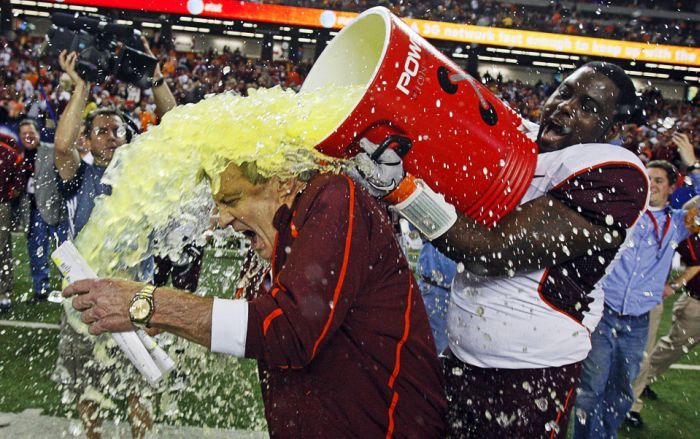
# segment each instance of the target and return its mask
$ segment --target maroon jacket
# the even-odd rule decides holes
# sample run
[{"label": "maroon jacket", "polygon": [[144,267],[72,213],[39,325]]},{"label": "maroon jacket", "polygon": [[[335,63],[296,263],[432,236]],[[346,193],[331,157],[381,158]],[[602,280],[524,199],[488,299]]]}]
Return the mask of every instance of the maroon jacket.
[{"label": "maroon jacket", "polygon": [[402,437],[433,438],[444,437],[446,404],[440,367],[420,292],[395,238],[386,214],[375,200],[345,176],[324,174],[313,179],[289,209],[283,205],[273,220],[278,233],[272,263],[273,284],[270,289],[250,302],[245,356],[258,360],[267,420],[271,437],[363,437]]},{"label": "maroon jacket", "polygon": [[[681,256],[682,262],[688,267],[700,265],[700,238],[697,233],[689,237],[678,245],[677,251]],[[700,300],[700,275],[696,275],[686,283],[686,289],[689,295],[694,298]]]},{"label": "maroon jacket", "polygon": [[23,191],[26,184],[22,166],[23,162],[23,156],[19,151],[16,143],[13,138],[0,134],[0,202],[7,202],[15,198]]}]

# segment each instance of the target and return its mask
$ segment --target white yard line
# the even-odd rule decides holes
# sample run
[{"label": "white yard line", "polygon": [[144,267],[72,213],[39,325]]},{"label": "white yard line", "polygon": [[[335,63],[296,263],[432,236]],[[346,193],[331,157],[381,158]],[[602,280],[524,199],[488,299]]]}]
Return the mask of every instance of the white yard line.
[{"label": "white yard line", "polygon": [[672,369],[687,370],[700,371],[700,365],[694,365],[678,364],[674,364],[669,367]]},{"label": "white yard line", "polygon": [[34,329],[42,329],[57,330],[61,327],[57,324],[52,324],[36,322],[15,321],[9,320],[0,320],[0,326],[12,327]]}]

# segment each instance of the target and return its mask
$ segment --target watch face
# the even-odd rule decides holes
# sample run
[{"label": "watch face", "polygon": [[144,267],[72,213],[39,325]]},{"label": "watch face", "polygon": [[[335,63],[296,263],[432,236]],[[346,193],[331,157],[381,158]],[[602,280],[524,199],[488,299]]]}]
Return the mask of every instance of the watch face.
[{"label": "watch face", "polygon": [[130,308],[130,314],[132,319],[138,321],[146,319],[149,315],[151,308],[150,304],[148,300],[144,298],[137,298],[132,304]]}]

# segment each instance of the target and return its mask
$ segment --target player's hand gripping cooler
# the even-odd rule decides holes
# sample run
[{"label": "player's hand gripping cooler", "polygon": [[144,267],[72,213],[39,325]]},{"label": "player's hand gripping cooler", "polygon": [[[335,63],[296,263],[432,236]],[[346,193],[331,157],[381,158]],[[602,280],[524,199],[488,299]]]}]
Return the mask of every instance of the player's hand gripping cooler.
[{"label": "player's hand gripping cooler", "polygon": [[492,225],[516,206],[529,185],[536,165],[537,147],[518,128],[521,123],[520,117],[480,84],[385,8],[375,7],[364,12],[334,38],[315,63],[303,85],[302,90],[311,90],[328,84],[364,86],[365,92],[341,124],[316,147],[330,156],[349,158],[362,151],[360,140],[365,137],[380,148],[372,157],[377,158],[386,147],[391,147],[402,159],[406,171],[424,181],[461,212],[488,225]]}]

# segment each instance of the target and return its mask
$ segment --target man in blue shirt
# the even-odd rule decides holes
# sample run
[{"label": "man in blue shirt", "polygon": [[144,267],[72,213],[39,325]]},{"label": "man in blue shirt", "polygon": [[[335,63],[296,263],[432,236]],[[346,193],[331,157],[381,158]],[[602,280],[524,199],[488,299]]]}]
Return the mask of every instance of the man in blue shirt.
[{"label": "man in blue shirt", "polygon": [[425,243],[421,250],[416,271],[417,278],[435,341],[438,354],[442,352],[448,347],[447,322],[447,314],[451,284],[456,274],[457,264],[445,256],[429,243]]},{"label": "man in blue shirt", "polygon": [[[685,225],[686,211],[670,208],[668,201],[678,177],[675,167],[666,161],[653,161],[646,166],[650,184],[649,207],[626,240],[611,271],[603,280],[604,310],[602,318],[591,337],[592,349],[583,364],[583,372],[575,409],[574,438],[616,437],[617,431],[635,400],[631,384],[639,372],[648,333],[649,311],[661,303],[665,284],[670,270],[675,249],[689,234]],[[700,187],[700,171],[692,146],[678,144],[681,157],[696,188]]]},{"label": "man in blue shirt", "polygon": [[428,242],[423,242],[419,232],[404,219],[399,221],[401,233],[401,243],[410,268],[414,272],[428,316],[438,354],[442,353],[448,346],[447,321],[447,313],[449,302],[450,289],[457,270],[457,264],[442,254],[432,245]]}]

